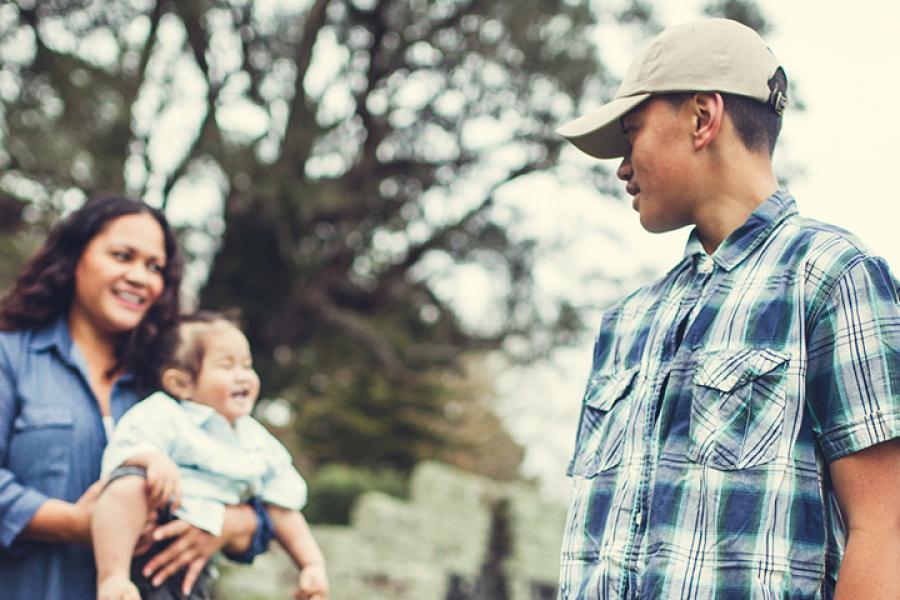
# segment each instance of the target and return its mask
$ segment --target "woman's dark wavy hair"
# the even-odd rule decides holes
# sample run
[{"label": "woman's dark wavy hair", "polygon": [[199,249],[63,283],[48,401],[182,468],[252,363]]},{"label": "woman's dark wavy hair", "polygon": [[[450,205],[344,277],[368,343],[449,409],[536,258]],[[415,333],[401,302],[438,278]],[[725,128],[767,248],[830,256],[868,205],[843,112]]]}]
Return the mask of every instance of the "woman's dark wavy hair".
[{"label": "woman's dark wavy hair", "polygon": [[175,321],[179,313],[179,290],[184,267],[184,261],[172,229],[161,211],[142,202],[118,195],[106,195],[91,199],[56,225],[39,251],[25,266],[18,276],[10,293],[0,301],[0,330],[9,331],[41,328],[69,311],[75,290],[75,273],[76,267],[88,243],[114,219],[132,214],[148,214],[158,222],[163,232],[166,258],[163,274],[164,287],[161,295],[148,311],[137,327],[121,335],[116,346],[117,361],[109,373],[124,369],[134,374],[138,387],[145,390],[155,382],[155,374],[147,358],[153,355],[160,333]]}]

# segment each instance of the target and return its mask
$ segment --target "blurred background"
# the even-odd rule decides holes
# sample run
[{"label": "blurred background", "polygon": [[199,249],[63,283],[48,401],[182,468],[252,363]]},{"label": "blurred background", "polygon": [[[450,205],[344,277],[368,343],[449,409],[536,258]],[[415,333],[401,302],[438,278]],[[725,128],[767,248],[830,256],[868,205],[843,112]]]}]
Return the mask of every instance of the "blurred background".
[{"label": "blurred background", "polygon": [[[264,388],[256,413],[289,446],[312,491],[307,513],[327,553],[336,600],[347,598],[528,599],[555,598],[556,559],[567,491],[565,473],[589,363],[592,334],[604,305],[664,272],[680,255],[687,231],[655,236],[642,232],[614,172],[617,162],[592,160],[563,145],[553,127],[609,99],[639,45],[665,25],[706,14],[736,18],[761,32],[785,65],[794,91],[775,165],[806,214],[856,231],[894,266],[899,260],[890,187],[899,128],[892,102],[899,84],[890,63],[900,50],[890,27],[900,9],[870,0],[847,7],[804,1],[396,0],[18,0],[0,6],[0,287],[5,287],[56,220],[97,192],[125,192],[166,210],[190,259],[184,297],[191,307],[241,309]],[[290,570],[276,553],[250,568],[224,568],[221,598],[285,598]]]}]

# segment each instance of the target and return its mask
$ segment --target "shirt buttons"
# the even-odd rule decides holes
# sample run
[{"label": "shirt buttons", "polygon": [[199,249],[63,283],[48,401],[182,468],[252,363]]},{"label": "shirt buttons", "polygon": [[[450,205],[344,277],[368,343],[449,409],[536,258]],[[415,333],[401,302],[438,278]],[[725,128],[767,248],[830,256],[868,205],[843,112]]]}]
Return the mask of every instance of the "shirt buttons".
[{"label": "shirt buttons", "polygon": [[699,260],[697,267],[698,272],[702,274],[707,274],[712,272],[714,267],[714,263],[713,259],[709,256],[702,256]]}]

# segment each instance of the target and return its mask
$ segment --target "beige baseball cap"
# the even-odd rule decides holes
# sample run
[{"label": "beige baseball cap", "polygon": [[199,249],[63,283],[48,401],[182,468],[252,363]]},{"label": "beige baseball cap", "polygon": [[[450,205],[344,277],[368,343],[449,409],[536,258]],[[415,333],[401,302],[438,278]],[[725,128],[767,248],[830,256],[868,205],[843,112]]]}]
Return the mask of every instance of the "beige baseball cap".
[{"label": "beige baseball cap", "polygon": [[620,118],[652,95],[659,93],[713,91],[747,96],[768,104],[780,115],[787,104],[786,89],[773,77],[781,67],[770,49],[754,30],[736,21],[719,18],[711,18],[668,27],[655,37],[631,64],[613,100],[597,109],[559,127],[557,132],[587,154],[600,158],[612,158],[624,156],[628,150],[628,143],[620,124]]}]

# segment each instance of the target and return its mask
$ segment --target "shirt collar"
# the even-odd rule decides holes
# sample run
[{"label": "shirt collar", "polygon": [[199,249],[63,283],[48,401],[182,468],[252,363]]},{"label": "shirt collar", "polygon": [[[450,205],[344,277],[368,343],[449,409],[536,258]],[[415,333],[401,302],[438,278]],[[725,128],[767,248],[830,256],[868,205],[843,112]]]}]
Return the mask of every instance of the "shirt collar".
[{"label": "shirt collar", "polygon": [[[796,201],[786,190],[780,189],[770,196],[750,214],[745,223],[732,232],[718,247],[711,257],[717,265],[726,271],[730,271],[739,264],[767,239],[773,230],[787,218],[797,213]],[[702,256],[706,255],[695,228],[690,234],[685,250],[684,257]]]},{"label": "shirt collar", "polygon": [[233,430],[238,435],[243,428],[242,423],[249,417],[240,417],[236,420],[233,429],[230,423],[210,406],[187,400],[180,400],[179,403],[188,416],[192,423],[201,428],[211,421],[216,422],[223,426]]},{"label": "shirt collar", "polygon": [[55,348],[59,355],[65,362],[71,366],[77,366],[73,352],[73,343],[69,331],[68,324],[64,315],[60,315],[55,319],[42,328],[37,330],[33,336],[30,343],[30,348],[36,352],[43,352]]},{"label": "shirt collar", "polygon": [[[78,348],[74,343],[71,337],[66,316],[62,314],[42,328],[37,330],[31,339],[30,347],[33,352],[43,352],[51,350],[55,350],[64,363],[71,367],[81,369],[86,375],[87,371],[85,362]],[[121,375],[116,381],[116,386],[131,381],[134,377],[132,373],[128,372]]]},{"label": "shirt collar", "polygon": [[215,410],[207,405],[201,404],[188,400],[180,400],[179,402],[182,408],[188,416],[193,424],[199,426],[203,425],[217,414]]}]

